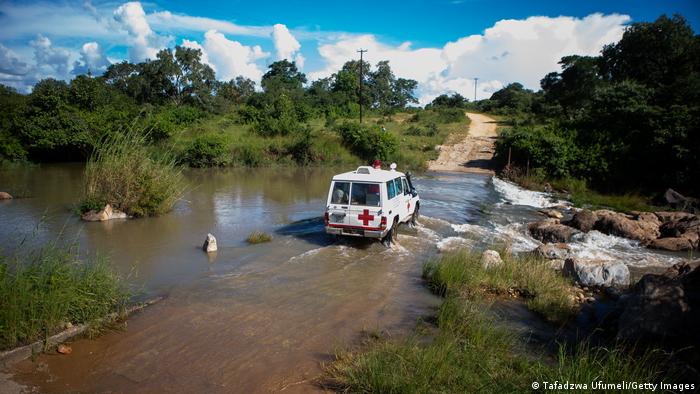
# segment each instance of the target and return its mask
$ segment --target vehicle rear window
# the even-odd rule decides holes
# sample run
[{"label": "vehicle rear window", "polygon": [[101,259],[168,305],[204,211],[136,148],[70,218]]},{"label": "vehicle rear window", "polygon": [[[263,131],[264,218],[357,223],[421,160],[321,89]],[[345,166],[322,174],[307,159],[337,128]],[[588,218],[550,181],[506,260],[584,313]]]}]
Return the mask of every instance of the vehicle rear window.
[{"label": "vehicle rear window", "polygon": [[350,189],[350,182],[335,182],[334,185],[332,194],[331,199],[331,203],[336,204],[348,204],[348,201]]},{"label": "vehicle rear window", "polygon": [[390,200],[394,198],[396,195],[396,191],[395,186],[393,181],[388,181],[387,183],[386,181],[388,199]]},{"label": "vehicle rear window", "polygon": [[396,185],[396,191],[398,195],[403,194],[403,189],[401,181],[401,178],[396,178],[394,181]]},{"label": "vehicle rear window", "polygon": [[353,182],[351,192],[351,205],[376,206],[380,206],[380,184],[372,183],[365,183]]}]

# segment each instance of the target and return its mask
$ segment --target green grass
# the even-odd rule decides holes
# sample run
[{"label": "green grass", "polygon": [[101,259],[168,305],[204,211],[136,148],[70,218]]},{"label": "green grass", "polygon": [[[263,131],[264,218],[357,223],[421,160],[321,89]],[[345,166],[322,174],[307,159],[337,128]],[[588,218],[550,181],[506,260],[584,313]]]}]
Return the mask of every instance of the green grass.
[{"label": "green grass", "polygon": [[[308,155],[304,155],[302,161],[297,153],[300,141],[300,133],[291,133],[287,135],[263,136],[254,132],[249,125],[243,124],[233,115],[224,115],[199,121],[173,135],[171,143],[181,163],[196,166],[243,166],[256,167],[309,165],[314,166],[355,166],[366,163],[344,145],[338,133],[334,131],[334,124],[340,124],[347,119],[336,119],[333,124],[329,124],[322,118],[311,119],[308,123],[311,135]],[[449,123],[435,123],[432,115],[424,116],[425,121],[411,122],[412,113],[399,113],[389,116],[374,115],[369,113],[363,123],[378,130],[383,127],[398,140],[400,147],[396,153],[389,158],[388,162],[396,162],[401,170],[421,171],[427,169],[427,161],[437,158],[438,152],[433,148],[451,139],[459,139],[465,137],[468,130],[469,119],[464,117],[458,121]]]},{"label": "green grass", "polygon": [[[590,384],[595,381],[616,382],[629,381],[657,383],[670,377],[666,372],[667,356],[652,350],[637,353],[618,347],[610,349],[592,347],[582,341],[573,351],[560,344],[558,354],[550,356],[538,353],[524,354],[524,347],[516,335],[503,327],[479,294],[500,291],[519,282],[521,288],[534,291],[533,300],[540,298],[541,306],[557,306],[559,302],[553,290],[558,288],[563,290],[564,283],[552,278],[539,279],[545,273],[531,260],[505,259],[504,269],[487,272],[476,267],[479,254],[459,252],[427,265],[426,272],[430,275],[429,286],[445,298],[437,313],[435,331],[422,322],[413,334],[404,339],[369,338],[356,348],[336,352],[334,360],[324,366],[324,373],[317,383],[324,388],[340,392],[369,393],[483,392],[490,393],[530,391],[532,382],[566,382]],[[528,272],[521,277],[514,273],[515,267]]]},{"label": "green grass", "polygon": [[512,350],[514,337],[509,333],[494,327],[494,321],[485,308],[469,301],[465,301],[455,296],[449,296],[440,307],[437,318],[439,331],[426,345],[417,334],[401,341],[370,340],[354,351],[338,351],[334,361],[324,366],[324,374],[320,381],[321,386],[343,392],[368,393],[487,392],[513,392],[528,385],[531,377],[535,375],[535,370],[525,359],[514,354]]},{"label": "green grass", "polygon": [[250,233],[246,240],[249,244],[257,244],[269,242],[272,240],[272,236],[270,234],[260,231],[255,231],[251,233]]},{"label": "green grass", "polygon": [[553,322],[564,322],[578,312],[577,304],[572,296],[572,282],[550,268],[547,261],[531,255],[515,257],[504,251],[500,250],[503,264],[489,269],[484,269],[480,262],[481,255],[476,252],[463,250],[458,252],[444,256],[437,261],[430,261],[424,266],[423,275],[427,280],[430,288],[438,294],[458,293],[470,298],[478,299],[486,295],[506,295],[510,293],[518,294],[526,299],[528,308]]},{"label": "green grass", "polygon": [[553,188],[557,194],[567,198],[577,207],[586,207],[590,209],[610,209],[623,212],[636,211],[642,211],[651,212],[666,209],[652,205],[652,198],[638,194],[633,193],[621,194],[608,194],[600,193],[589,188],[585,180],[570,178],[548,180],[539,175],[537,171],[533,171],[530,175],[520,174],[516,174],[507,178],[525,188],[532,190],[543,191],[545,183],[549,183]]},{"label": "green grass", "polygon": [[96,322],[112,313],[122,311],[130,296],[123,281],[110,267],[106,258],[95,258],[88,261],[79,261],[75,246],[63,246],[56,243],[52,243],[37,250],[24,251],[13,257],[0,257],[0,349],[6,349],[48,337],[62,330],[66,323],[79,324]]},{"label": "green grass", "polygon": [[122,133],[115,133],[98,144],[94,153],[87,162],[85,173],[85,191],[80,211],[97,210],[102,209],[107,203],[131,216],[149,216],[161,214],[170,211],[184,191],[184,179],[173,157],[167,152],[151,152],[147,146],[146,135],[133,131]]}]

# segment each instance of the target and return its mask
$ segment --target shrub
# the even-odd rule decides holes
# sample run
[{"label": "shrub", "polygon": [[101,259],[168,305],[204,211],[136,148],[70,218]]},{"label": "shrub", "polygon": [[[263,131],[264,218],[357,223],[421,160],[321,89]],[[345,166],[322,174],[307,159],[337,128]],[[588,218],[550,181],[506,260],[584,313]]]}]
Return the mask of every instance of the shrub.
[{"label": "shrub", "polygon": [[93,323],[123,309],[129,298],[129,293],[121,278],[113,272],[105,258],[98,258],[88,261],[79,261],[77,248],[73,245],[61,246],[54,242],[37,250],[8,258],[0,257],[0,348],[4,349],[24,344],[50,336],[61,330],[64,324],[69,322],[74,324]]},{"label": "shrub", "polygon": [[246,240],[249,244],[257,244],[262,243],[269,242],[272,240],[272,236],[270,234],[260,231],[255,231],[250,234],[249,235]]},{"label": "shrub", "polygon": [[174,159],[168,153],[155,157],[151,156],[145,144],[145,135],[132,131],[122,134],[114,134],[105,138],[97,144],[95,151],[87,163],[85,173],[85,190],[82,207],[96,202],[109,203],[114,207],[132,216],[148,216],[161,214],[170,211],[184,190],[184,183],[181,171],[176,165]]},{"label": "shrub", "polygon": [[345,122],[336,127],[336,130],[345,144],[356,154],[365,160],[371,160],[375,159],[386,160],[397,152],[398,142],[394,136],[386,132],[383,132],[376,128],[363,125],[353,122]]},{"label": "shrub", "polygon": [[557,130],[555,126],[541,126],[539,127],[516,127],[502,131],[496,144],[496,157],[501,165],[506,165],[510,151],[511,164],[525,167],[529,163],[530,168],[542,168],[548,176],[558,178],[584,172],[588,164],[582,160],[581,152],[575,144],[573,136],[574,132],[564,132]]},{"label": "shrub", "polygon": [[212,135],[204,135],[195,138],[183,153],[180,161],[187,164],[192,167],[208,167],[223,166],[228,164],[229,160],[227,148],[225,141],[220,136]]}]

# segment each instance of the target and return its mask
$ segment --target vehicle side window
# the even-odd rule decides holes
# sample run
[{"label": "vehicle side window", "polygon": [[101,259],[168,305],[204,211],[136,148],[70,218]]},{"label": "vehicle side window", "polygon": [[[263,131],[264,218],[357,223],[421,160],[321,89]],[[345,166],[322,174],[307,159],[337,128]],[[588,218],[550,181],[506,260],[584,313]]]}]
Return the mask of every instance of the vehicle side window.
[{"label": "vehicle side window", "polygon": [[393,199],[396,195],[396,191],[395,186],[393,181],[389,181],[387,182],[386,183],[388,199],[390,200]]},{"label": "vehicle side window", "polygon": [[406,178],[402,178],[404,189],[404,194],[410,194],[410,189],[407,182]]},{"label": "vehicle side window", "polygon": [[401,178],[395,178],[394,181],[397,195],[399,195],[403,194],[403,189],[401,181]]},{"label": "vehicle side window", "polygon": [[336,182],[335,181],[331,199],[331,203],[336,204],[348,204],[348,201],[350,189],[350,182]]},{"label": "vehicle side window", "polygon": [[351,205],[376,206],[380,206],[380,191],[379,184],[371,183],[363,183],[353,182],[351,192]]}]

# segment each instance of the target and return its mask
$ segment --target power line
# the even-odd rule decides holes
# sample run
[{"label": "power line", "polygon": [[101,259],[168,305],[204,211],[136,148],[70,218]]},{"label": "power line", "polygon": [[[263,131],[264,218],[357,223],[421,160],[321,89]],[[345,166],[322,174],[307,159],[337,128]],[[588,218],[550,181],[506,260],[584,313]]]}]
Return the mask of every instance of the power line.
[{"label": "power line", "polygon": [[360,50],[356,51],[360,53],[360,74],[359,79],[360,77],[359,102],[359,109],[360,107],[359,115],[360,123],[362,123],[362,102],[363,80],[363,54],[368,51],[364,49],[358,49]]},{"label": "power line", "polygon": [[476,97],[477,93],[477,82],[479,78],[478,77],[474,77],[474,100],[476,103],[477,99]]}]

